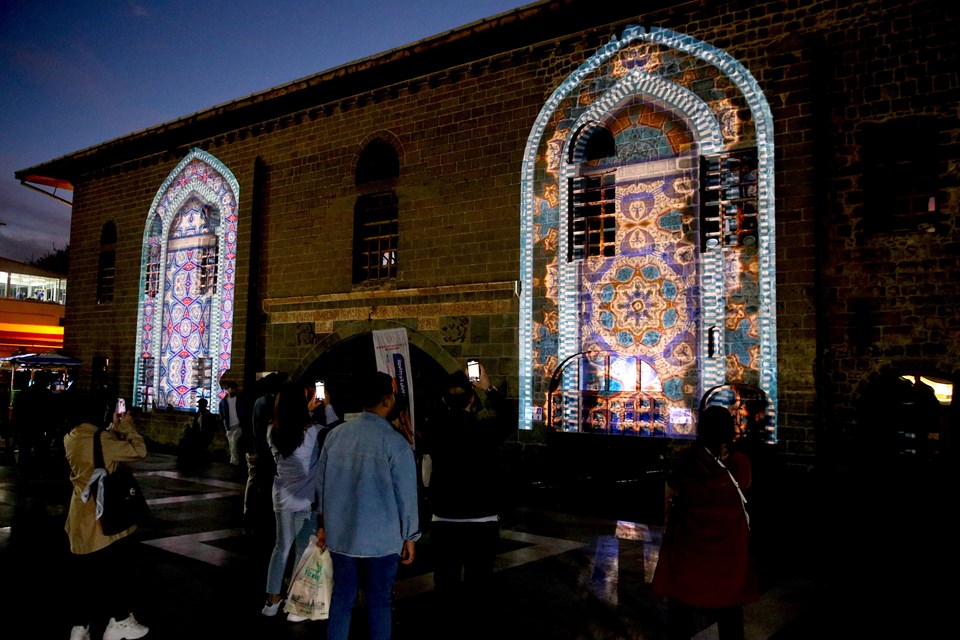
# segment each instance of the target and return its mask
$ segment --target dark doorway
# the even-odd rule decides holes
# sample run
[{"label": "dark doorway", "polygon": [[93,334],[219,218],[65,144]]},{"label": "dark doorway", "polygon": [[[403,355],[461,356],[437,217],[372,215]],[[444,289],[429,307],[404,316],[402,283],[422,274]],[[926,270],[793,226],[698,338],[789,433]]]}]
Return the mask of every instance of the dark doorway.
[{"label": "dark doorway", "polygon": [[[347,339],[317,358],[304,373],[304,380],[324,380],[330,402],[340,415],[362,411],[357,386],[362,375],[376,368],[372,334],[368,333]],[[409,348],[412,365],[413,388],[415,412],[417,416],[427,415],[439,397],[439,385],[447,373],[436,361],[422,350],[411,344]]]}]

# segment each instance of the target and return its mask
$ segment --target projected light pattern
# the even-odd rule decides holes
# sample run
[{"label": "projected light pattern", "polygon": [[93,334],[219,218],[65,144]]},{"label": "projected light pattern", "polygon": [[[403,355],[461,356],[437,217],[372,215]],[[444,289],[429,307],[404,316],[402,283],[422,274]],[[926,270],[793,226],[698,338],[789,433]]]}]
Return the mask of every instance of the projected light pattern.
[{"label": "projected light pattern", "polygon": [[193,409],[201,396],[209,400],[212,409],[218,403],[211,401],[220,396],[219,379],[231,364],[239,185],[232,173],[210,154],[195,148],[179,163],[160,188],[148,214],[143,244],[137,336],[138,361],[135,370],[133,395],[139,405],[149,410],[153,405],[185,410]]},{"label": "projected light pattern", "polygon": [[[630,27],[591,57],[560,85],[544,106],[529,137],[522,170],[520,396],[521,428],[532,428],[533,405],[546,406],[558,365],[565,363],[559,382],[556,429],[693,437],[690,415],[704,390],[726,383],[757,385],[768,398],[768,419],[775,439],[776,397],[776,360],[772,118],[762,93],[749,72],[727,54],[695,39],[666,30]],[[756,164],[748,218],[727,204],[718,219],[723,242],[701,243],[703,187],[699,160],[752,149]],[[616,189],[616,251],[591,246],[582,225],[588,215],[577,209],[578,226],[571,228],[571,184],[606,173]],[[658,391],[625,393],[614,377],[595,388],[596,376],[583,367],[565,367],[570,360],[595,358],[599,354],[611,362],[630,358],[650,369],[662,386]],[[616,145],[616,155],[602,160],[585,158],[586,137],[599,126],[609,131]],[[586,248],[569,253],[573,231]],[[612,236],[611,222],[596,222]]]}]

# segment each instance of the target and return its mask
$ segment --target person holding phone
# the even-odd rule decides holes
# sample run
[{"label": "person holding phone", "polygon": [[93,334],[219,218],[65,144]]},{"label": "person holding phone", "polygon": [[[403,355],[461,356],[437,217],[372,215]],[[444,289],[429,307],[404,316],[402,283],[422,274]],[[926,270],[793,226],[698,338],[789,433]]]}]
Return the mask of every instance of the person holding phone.
[{"label": "person holding phone", "polygon": [[[280,389],[276,397],[273,419],[266,435],[276,468],[276,474],[273,479],[272,496],[276,522],[276,539],[268,567],[266,586],[267,597],[261,613],[269,617],[277,615],[281,609],[284,582],[288,577],[287,568],[291,559],[299,559],[308,545],[310,536],[316,531],[316,519],[313,504],[319,456],[326,427],[311,416],[323,402],[317,399],[313,390],[306,394],[303,384],[286,383]],[[287,616],[290,621],[306,620],[292,613]]]},{"label": "person holding phone", "polygon": [[480,629],[489,622],[484,603],[488,602],[499,536],[500,484],[500,447],[515,425],[507,417],[503,395],[491,384],[485,369],[479,362],[471,361],[466,370],[451,373],[446,379],[441,392],[442,408],[430,417],[421,442],[432,463],[429,500],[431,513],[431,537],[436,555],[434,574],[435,591],[440,598],[438,632],[458,627]]},{"label": "person holding phone", "polygon": [[139,460],[147,456],[146,444],[126,410],[124,398],[118,399],[107,424],[108,402],[94,393],[76,398],[70,409],[72,428],[64,438],[64,452],[69,465],[72,491],[65,527],[70,546],[72,565],[71,575],[81,577],[82,586],[72,592],[70,600],[75,609],[70,616],[77,622],[71,629],[70,640],[91,640],[91,624],[105,625],[102,637],[106,640],[137,639],[147,634],[150,629],[137,621],[132,612],[135,591],[130,588],[138,582],[124,579],[134,569],[143,565],[137,558],[141,547],[135,539],[137,524],[117,534],[104,535],[96,518],[96,499],[90,492],[94,473],[94,439],[98,431],[108,427],[100,434],[104,467],[112,473],[121,463]]}]

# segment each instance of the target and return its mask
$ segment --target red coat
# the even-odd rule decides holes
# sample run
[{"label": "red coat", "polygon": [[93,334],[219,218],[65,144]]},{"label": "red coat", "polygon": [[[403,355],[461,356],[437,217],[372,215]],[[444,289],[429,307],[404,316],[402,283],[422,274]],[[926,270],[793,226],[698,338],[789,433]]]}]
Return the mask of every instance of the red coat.
[{"label": "red coat", "polygon": [[[716,608],[744,605],[759,599],[757,579],[749,554],[749,528],[738,491],[726,469],[699,443],[681,453],[668,477],[668,486],[676,492],[667,521],[652,586],[654,593],[697,607]],[[750,460],[743,454],[735,451],[724,462],[744,492],[749,488],[751,480]]]}]

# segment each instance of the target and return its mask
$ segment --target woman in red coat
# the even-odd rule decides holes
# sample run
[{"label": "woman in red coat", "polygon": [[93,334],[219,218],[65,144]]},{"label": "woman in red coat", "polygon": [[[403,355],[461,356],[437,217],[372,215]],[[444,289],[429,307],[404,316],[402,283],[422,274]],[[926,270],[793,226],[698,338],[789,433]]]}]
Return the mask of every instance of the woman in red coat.
[{"label": "woman in red coat", "polygon": [[743,638],[743,606],[759,599],[757,579],[749,553],[749,524],[743,493],[751,486],[750,460],[741,452],[727,453],[735,435],[734,420],[726,408],[714,406],[705,409],[699,417],[698,440],[679,455],[667,478],[667,510],[662,545],[652,586],[654,592],[668,599],[668,635],[670,639],[688,639],[698,632],[697,616],[717,621],[720,640],[739,640]]}]

